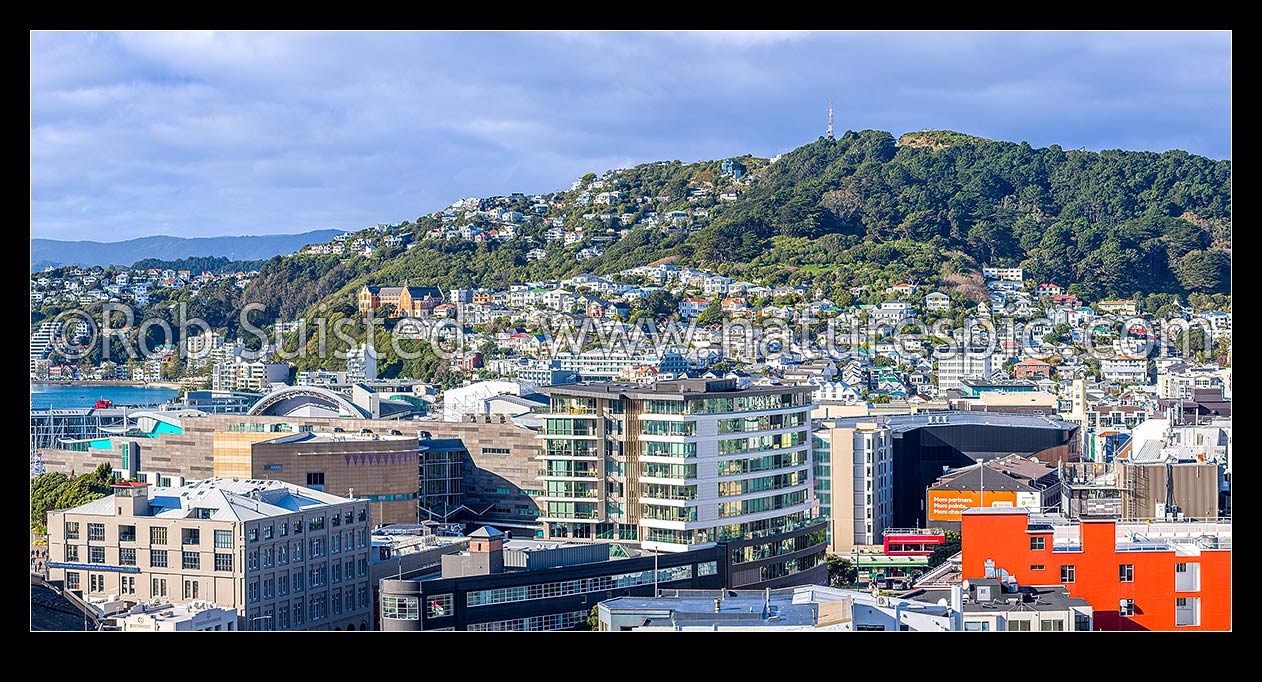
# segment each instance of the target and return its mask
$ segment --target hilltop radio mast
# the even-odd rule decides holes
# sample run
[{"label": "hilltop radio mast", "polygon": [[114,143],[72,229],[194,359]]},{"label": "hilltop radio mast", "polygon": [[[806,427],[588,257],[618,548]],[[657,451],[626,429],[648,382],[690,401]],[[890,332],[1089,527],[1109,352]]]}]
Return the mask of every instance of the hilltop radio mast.
[{"label": "hilltop radio mast", "polygon": [[831,100],[828,107],[828,123],[826,135],[828,139],[834,139],[833,116],[833,108]]}]

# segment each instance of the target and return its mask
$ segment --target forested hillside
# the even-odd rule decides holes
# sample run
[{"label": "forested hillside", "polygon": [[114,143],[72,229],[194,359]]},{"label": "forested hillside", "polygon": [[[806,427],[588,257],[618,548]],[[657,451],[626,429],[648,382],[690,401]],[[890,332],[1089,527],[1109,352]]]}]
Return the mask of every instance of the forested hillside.
[{"label": "forested hillside", "polygon": [[[323,299],[334,306],[360,284],[410,281],[444,287],[502,287],[514,282],[567,276],[577,272],[607,273],[673,256],[675,262],[776,283],[813,282],[834,293],[856,285],[886,285],[909,279],[932,285],[978,271],[981,263],[1024,266],[1028,278],[1073,286],[1084,298],[1159,293],[1225,292],[1229,286],[1231,219],[1230,188],[1231,164],[1181,152],[1073,151],[922,131],[918,138],[942,141],[950,146],[898,146],[889,132],[865,131],[805,145],[770,163],[761,159],[741,159],[757,177],[736,202],[691,204],[682,198],[687,189],[725,181],[717,173],[720,162],[647,164],[612,174],[622,180],[623,204],[610,205],[611,214],[708,207],[711,216],[694,234],[668,234],[639,226],[592,260],[578,261],[573,256],[583,245],[550,246],[547,260],[529,262],[525,253],[543,242],[478,243],[421,239],[438,221],[426,216],[409,226],[419,243],[415,249],[381,253],[372,259],[307,256],[271,259],[244,293],[246,299],[263,301],[271,312],[286,318]],[[540,235],[544,226],[533,218],[522,233]],[[570,208],[567,226],[578,221],[584,209]],[[634,204],[636,196],[652,196],[654,204]],[[546,196],[569,198],[577,191]]]}]

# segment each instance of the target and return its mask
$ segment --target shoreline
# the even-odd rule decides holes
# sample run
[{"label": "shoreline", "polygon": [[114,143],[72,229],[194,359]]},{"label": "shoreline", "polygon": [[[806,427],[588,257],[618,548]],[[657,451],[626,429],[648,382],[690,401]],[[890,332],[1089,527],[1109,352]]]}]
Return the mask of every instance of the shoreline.
[{"label": "shoreline", "polygon": [[73,381],[32,381],[30,386],[43,386],[104,387],[126,387],[149,388],[158,388],[174,390],[181,390],[181,384],[177,382],[152,382],[121,380],[77,380]]}]

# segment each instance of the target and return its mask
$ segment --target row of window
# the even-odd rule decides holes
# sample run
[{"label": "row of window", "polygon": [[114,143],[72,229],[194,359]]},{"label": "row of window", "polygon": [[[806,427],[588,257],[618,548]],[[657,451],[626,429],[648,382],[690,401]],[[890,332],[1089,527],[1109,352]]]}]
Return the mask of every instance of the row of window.
[{"label": "row of window", "polygon": [[537,616],[472,624],[467,627],[467,631],[551,631],[571,629],[579,623],[585,621],[588,614],[587,610]]},{"label": "row of window", "polygon": [[513,587],[473,591],[467,592],[467,606],[472,607],[589,593],[648,584],[656,582],[663,583],[693,578],[694,566],[690,565],[657,569],[656,574],[653,569],[614,575]]}]

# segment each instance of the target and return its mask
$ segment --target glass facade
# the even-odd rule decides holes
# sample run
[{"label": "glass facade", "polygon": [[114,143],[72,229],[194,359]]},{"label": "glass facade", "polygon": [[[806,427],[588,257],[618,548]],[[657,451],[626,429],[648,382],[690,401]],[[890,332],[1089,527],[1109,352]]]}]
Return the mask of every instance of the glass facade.
[{"label": "glass facade", "polygon": [[692,421],[672,421],[642,420],[640,422],[642,435],[665,436],[695,436],[696,427],[696,423]]},{"label": "glass facade", "polygon": [[729,476],[794,467],[804,464],[809,456],[803,450],[798,452],[786,453],[742,459],[722,461],[717,464],[719,476]]},{"label": "glass facade", "polygon": [[791,487],[807,483],[809,479],[808,471],[804,468],[793,472],[762,477],[728,481],[719,481],[718,486],[718,496],[733,496]]},{"label": "glass facade", "polygon": [[717,421],[718,433],[722,434],[774,430],[801,426],[807,422],[808,412],[794,412],[792,413],[768,415],[757,417],[722,419]]},{"label": "glass facade", "polygon": [[696,464],[671,464],[647,462],[641,462],[641,475],[645,477],[660,478],[671,478],[678,479],[697,478],[697,473]]}]

